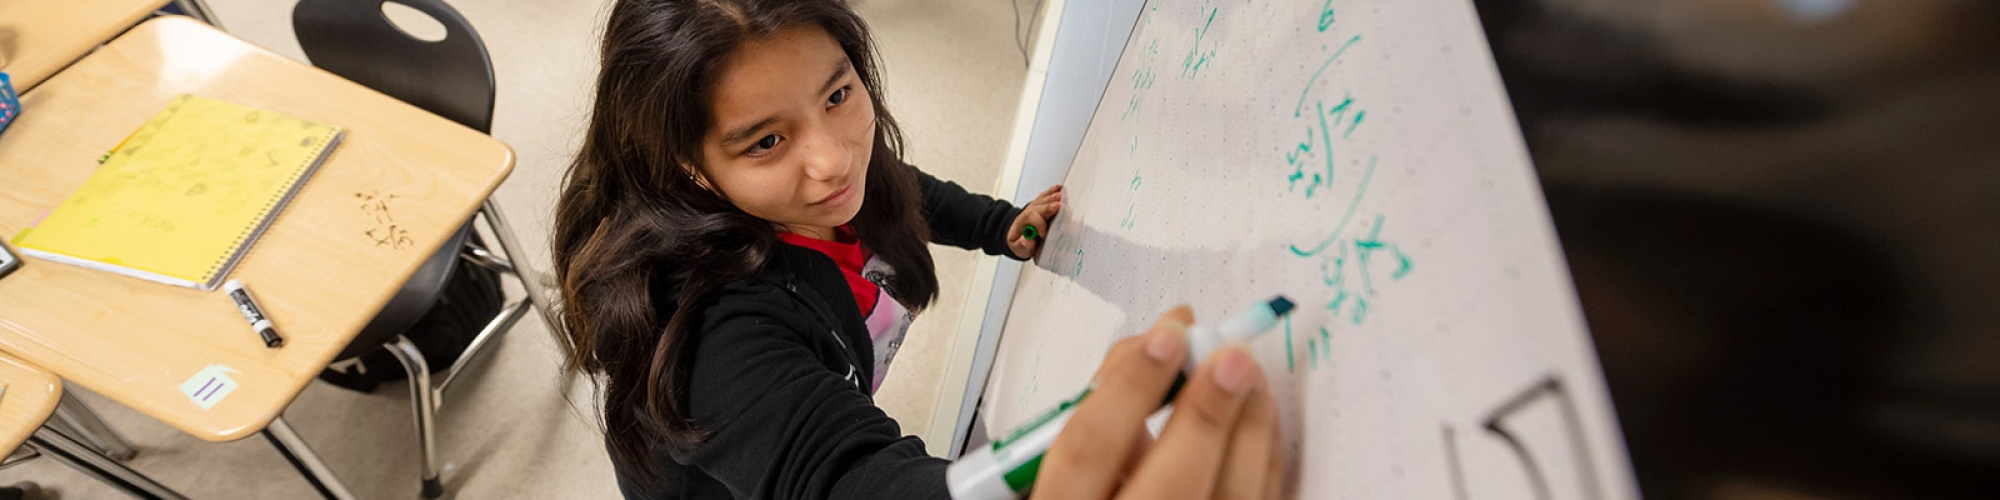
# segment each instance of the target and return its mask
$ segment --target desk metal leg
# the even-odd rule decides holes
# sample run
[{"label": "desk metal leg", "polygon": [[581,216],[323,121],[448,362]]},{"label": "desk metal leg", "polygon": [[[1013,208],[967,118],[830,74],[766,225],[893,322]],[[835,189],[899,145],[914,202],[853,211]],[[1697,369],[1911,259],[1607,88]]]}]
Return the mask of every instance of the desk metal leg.
[{"label": "desk metal leg", "polygon": [[43,455],[73,468],[108,484],[122,489],[133,496],[144,499],[173,500],[185,500],[185,497],[116,461],[95,453],[90,447],[59,432],[45,427],[38,430],[28,438],[27,443]]},{"label": "desk metal leg", "polygon": [[404,336],[400,335],[383,347],[396,357],[406,370],[414,407],[416,430],[422,451],[422,497],[428,499],[436,498],[442,495],[443,491],[436,465],[436,456],[434,442],[434,423],[438,392],[432,388],[428,365],[421,351]]},{"label": "desk metal leg", "polygon": [[137,453],[132,444],[107,426],[98,415],[81,401],[70,396],[67,391],[59,400],[54,416],[63,425],[74,431],[77,439],[91,445],[109,458],[122,461],[131,459]]},{"label": "desk metal leg", "polygon": [[495,236],[499,241],[518,278],[530,300],[541,315],[547,326],[552,332],[561,325],[560,319],[552,307],[550,296],[545,294],[544,283],[545,275],[535,269],[529,262],[529,256],[516,240],[515,234],[495,203],[489,198],[484,203],[481,210],[486,216]]},{"label": "desk metal leg", "polygon": [[294,465],[324,497],[330,500],[353,500],[354,497],[331,471],[296,433],[280,415],[271,421],[262,432],[285,458]]}]

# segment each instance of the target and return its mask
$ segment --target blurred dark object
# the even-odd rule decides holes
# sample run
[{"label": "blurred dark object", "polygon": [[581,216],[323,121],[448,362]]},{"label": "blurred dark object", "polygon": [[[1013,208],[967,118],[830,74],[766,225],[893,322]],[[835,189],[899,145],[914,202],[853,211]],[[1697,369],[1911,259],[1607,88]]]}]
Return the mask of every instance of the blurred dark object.
[{"label": "blurred dark object", "polygon": [[42,491],[36,483],[24,481],[0,488],[0,500],[36,500],[42,498]]},{"label": "blurred dark object", "polygon": [[1952,0],[1476,0],[1501,72],[1519,116],[1577,282],[1644,494],[1651,500],[1768,498],[1813,499],[2000,498],[2000,241],[2000,35],[2000,2]]}]

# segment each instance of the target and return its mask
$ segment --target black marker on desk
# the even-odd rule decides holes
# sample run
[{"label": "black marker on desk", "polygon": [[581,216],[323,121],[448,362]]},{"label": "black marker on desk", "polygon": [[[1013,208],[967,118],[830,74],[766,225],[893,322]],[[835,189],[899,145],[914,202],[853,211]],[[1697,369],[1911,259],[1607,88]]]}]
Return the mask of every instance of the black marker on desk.
[{"label": "black marker on desk", "polygon": [[276,333],[272,323],[252,298],[242,282],[233,279],[228,281],[223,285],[223,289],[236,305],[240,313],[251,323],[251,327],[257,332],[267,347],[274,348],[282,346],[285,340]]}]

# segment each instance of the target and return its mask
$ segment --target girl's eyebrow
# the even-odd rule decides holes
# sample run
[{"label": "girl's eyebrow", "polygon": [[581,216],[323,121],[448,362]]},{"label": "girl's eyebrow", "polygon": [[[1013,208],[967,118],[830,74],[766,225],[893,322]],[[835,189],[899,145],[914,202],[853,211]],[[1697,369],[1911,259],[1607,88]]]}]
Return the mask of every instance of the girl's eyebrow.
[{"label": "girl's eyebrow", "polygon": [[726,145],[736,143],[747,139],[754,133],[776,122],[777,117],[767,117],[753,124],[735,129],[722,137],[721,143]]},{"label": "girl's eyebrow", "polygon": [[842,57],[842,59],[835,63],[832,74],[823,86],[820,93],[823,94],[830,90],[841,80],[848,75],[851,67],[847,58]]},{"label": "girl's eyebrow", "polygon": [[[726,145],[736,143],[747,139],[759,130],[772,124],[777,121],[777,117],[767,117],[753,124],[735,129],[722,136],[721,143]],[[844,57],[835,63],[832,74],[822,88],[819,93],[824,94],[849,74],[851,70],[851,66],[848,60]]]}]

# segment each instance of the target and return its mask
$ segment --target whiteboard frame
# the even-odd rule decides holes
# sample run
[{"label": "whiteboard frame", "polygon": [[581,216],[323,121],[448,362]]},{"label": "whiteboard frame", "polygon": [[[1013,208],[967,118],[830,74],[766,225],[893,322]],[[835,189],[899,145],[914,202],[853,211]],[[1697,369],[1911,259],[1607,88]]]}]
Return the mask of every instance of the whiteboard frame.
[{"label": "whiteboard frame", "polygon": [[[1048,14],[1041,26],[1006,160],[995,193],[1012,193],[1012,200],[1029,200],[1065,177],[1146,0],[1049,0]],[[938,399],[940,414],[934,420],[928,446],[932,454],[956,460],[971,434],[977,409],[988,380],[1022,266],[1018,260],[981,257],[973,275],[991,278],[983,299],[975,291],[966,304],[985,303],[982,315],[963,315],[958,339],[962,342],[972,328],[977,328],[965,382],[952,418],[943,418],[949,398]],[[942,440],[945,423],[950,425],[949,440]],[[959,373],[956,359],[946,373]]]}]

